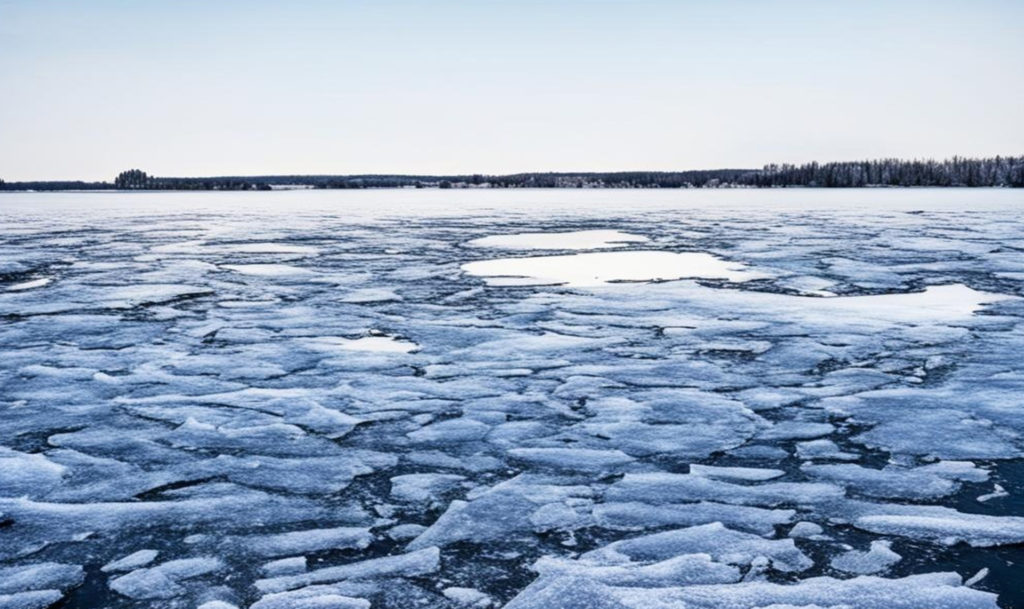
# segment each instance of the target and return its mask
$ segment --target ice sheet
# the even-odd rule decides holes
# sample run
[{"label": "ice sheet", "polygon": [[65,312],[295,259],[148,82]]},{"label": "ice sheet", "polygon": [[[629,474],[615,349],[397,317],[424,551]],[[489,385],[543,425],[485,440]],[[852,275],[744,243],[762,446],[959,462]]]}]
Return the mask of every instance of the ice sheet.
[{"label": "ice sheet", "polygon": [[[1024,537],[1019,511],[1024,450],[1024,287],[1024,204],[1013,191],[833,191],[781,189],[777,191],[423,192],[388,191],[272,193],[186,193],[0,195],[0,563],[0,605],[126,608],[143,605],[222,609],[470,607],[614,608],[772,607],[990,607],[1024,605],[1018,583]],[[988,568],[977,588],[959,582]]]}]

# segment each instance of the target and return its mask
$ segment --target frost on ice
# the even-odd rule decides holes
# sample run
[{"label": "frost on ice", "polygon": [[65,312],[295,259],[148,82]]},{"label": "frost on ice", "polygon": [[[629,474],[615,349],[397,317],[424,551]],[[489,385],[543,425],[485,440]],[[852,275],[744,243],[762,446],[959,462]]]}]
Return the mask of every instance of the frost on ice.
[{"label": "frost on ice", "polygon": [[649,609],[808,607],[954,609],[1021,606],[1019,565],[1024,563],[1024,481],[1024,286],[1024,215],[1018,211],[876,211],[673,209],[626,214],[590,209],[586,218],[555,213],[364,215],[332,205],[304,215],[270,211],[180,213],[159,207],[124,213],[29,215],[0,211],[0,287],[0,607],[200,607],[204,609],[384,608]]}]

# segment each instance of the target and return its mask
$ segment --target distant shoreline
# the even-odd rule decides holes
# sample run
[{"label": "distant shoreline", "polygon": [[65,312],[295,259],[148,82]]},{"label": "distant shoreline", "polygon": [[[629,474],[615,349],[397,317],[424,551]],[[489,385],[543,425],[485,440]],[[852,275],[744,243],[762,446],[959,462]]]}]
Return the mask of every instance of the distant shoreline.
[{"label": "distant shoreline", "polygon": [[138,169],[123,171],[111,182],[59,181],[36,181],[0,182],[0,191],[257,191],[316,189],[368,189],[391,188],[487,189],[544,188],[600,189],[695,188],[775,188],[798,187],[842,188],[929,187],[1024,187],[1024,156],[997,156],[985,158],[954,157],[940,161],[888,159],[801,164],[769,164],[760,169],[727,169],[668,171],[578,172],[535,172],[499,175],[475,174],[439,175],[368,174],[352,175],[289,175],[190,177],[156,177]]},{"label": "distant shoreline", "polygon": [[[962,185],[941,186],[935,185],[905,186],[874,185],[858,186],[803,186],[795,185],[782,187],[725,186],[713,187],[670,188],[648,187],[626,187],[612,186],[583,188],[571,187],[509,187],[451,188],[455,190],[477,190],[492,191],[515,190],[545,190],[549,191],[562,190],[623,190],[703,190],[707,191],[764,190],[958,190],[1015,190],[1023,187],[1018,186]],[[43,194],[52,193],[75,194],[125,194],[134,193],[143,194],[196,192],[209,193],[254,193],[342,190],[382,191],[391,190],[405,191],[410,190],[443,190],[437,186],[420,188],[402,187],[369,187],[360,189],[348,188],[337,189],[315,188],[281,188],[265,190],[255,189],[120,189],[113,188],[57,189],[0,189],[0,196],[7,194]]]}]

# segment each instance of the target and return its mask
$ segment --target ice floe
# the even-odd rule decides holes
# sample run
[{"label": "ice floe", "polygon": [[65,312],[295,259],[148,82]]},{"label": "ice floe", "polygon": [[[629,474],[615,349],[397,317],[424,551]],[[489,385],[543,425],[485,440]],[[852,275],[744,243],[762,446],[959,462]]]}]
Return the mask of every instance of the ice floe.
[{"label": "ice floe", "polygon": [[405,554],[361,561],[333,567],[327,567],[305,573],[257,580],[254,585],[263,592],[281,592],[315,584],[333,583],[349,579],[365,579],[378,577],[415,576],[424,575],[435,572],[439,567],[440,554],[438,548],[427,548]]},{"label": "ice floe", "polygon": [[579,558],[583,561],[609,564],[660,561],[687,554],[707,554],[717,561],[727,564],[748,565],[758,557],[768,557],[776,569],[783,571],[802,571],[812,566],[813,562],[796,547],[792,539],[766,539],[760,536],[731,530],[720,523],[712,523],[704,525],[652,534],[615,542],[604,547],[584,554]]},{"label": "ice floe", "polygon": [[219,559],[211,557],[198,557],[168,561],[154,567],[138,569],[109,581],[110,587],[120,594],[136,600],[167,599],[179,596],[185,592],[184,581],[212,573],[223,569],[224,565]]},{"label": "ice floe", "polygon": [[843,572],[867,575],[880,573],[902,560],[901,556],[890,549],[891,542],[882,540],[871,541],[870,549],[866,551],[851,550],[835,557],[831,561],[832,568]]},{"label": "ice floe", "polygon": [[1015,516],[997,516],[964,513],[948,508],[936,506],[907,507],[900,509],[896,506],[875,508],[873,513],[857,517],[853,521],[854,526],[871,532],[933,541],[948,545],[963,542],[973,546],[983,547],[1024,543],[1024,518]]},{"label": "ice floe", "polygon": [[130,571],[147,565],[157,558],[159,552],[151,549],[143,549],[111,562],[103,566],[101,570],[105,572],[109,572]]}]

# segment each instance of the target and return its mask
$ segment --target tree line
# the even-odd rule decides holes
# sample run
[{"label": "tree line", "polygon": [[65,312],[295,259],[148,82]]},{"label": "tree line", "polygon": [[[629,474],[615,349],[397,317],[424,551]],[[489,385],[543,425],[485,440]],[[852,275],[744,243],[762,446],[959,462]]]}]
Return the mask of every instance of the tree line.
[{"label": "tree line", "polygon": [[271,190],[277,188],[355,189],[376,188],[629,188],[802,187],[842,188],[861,187],[1024,187],[1024,157],[998,156],[987,158],[954,157],[942,161],[886,159],[845,162],[793,164],[770,164],[760,169],[726,169],[667,172],[558,172],[499,175],[305,175],[210,177],[154,177],[137,168],[122,172],[111,182],[52,181],[38,182],[0,182],[0,190]]},{"label": "tree line", "polygon": [[759,187],[796,186],[838,187],[896,186],[971,187],[1024,187],[1024,157],[997,157],[973,159],[957,157],[941,161],[886,159],[859,162],[811,163],[798,166],[792,165],[767,165],[762,170],[744,176],[743,183]]}]

